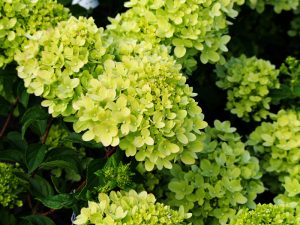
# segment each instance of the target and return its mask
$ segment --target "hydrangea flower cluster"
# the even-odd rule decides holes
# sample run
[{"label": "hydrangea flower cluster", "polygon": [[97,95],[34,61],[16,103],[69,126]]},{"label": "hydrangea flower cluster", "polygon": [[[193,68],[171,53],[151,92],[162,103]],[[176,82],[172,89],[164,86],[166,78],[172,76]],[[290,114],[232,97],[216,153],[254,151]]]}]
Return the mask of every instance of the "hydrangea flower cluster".
[{"label": "hydrangea flower cluster", "polygon": [[21,172],[21,169],[18,168],[10,164],[0,162],[0,205],[4,207],[8,207],[12,208],[15,206],[22,206],[23,202],[18,198],[18,194],[23,191],[23,189],[20,181],[15,174],[17,172]]},{"label": "hydrangea flower cluster", "polygon": [[103,193],[99,193],[99,203],[93,202],[89,202],[87,208],[82,208],[80,214],[73,223],[77,225],[82,225],[97,224],[110,225],[112,224],[121,225],[125,224],[130,225],[142,224],[153,225],[159,224],[160,225],[173,225],[188,224],[183,221],[190,215],[184,213],[183,210],[176,211],[171,209],[169,206],[156,202],[155,196],[146,192],[142,192],[138,193],[131,189],[129,192],[116,192],[112,191],[109,196]]},{"label": "hydrangea flower cluster", "polygon": [[250,155],[235,128],[231,127],[229,121],[221,122],[217,120],[214,122],[215,128],[206,128],[206,134],[204,150],[199,155],[200,159],[198,163],[189,167],[177,164],[170,170],[171,174],[171,180],[168,185],[169,190],[167,203],[173,206],[184,206],[185,211],[191,211],[193,215],[191,219],[194,225],[225,224],[235,215],[237,210],[240,206],[255,207],[255,199],[258,193],[262,193],[264,190],[263,184],[260,180],[261,174],[258,161],[256,158]]},{"label": "hydrangea flower cluster", "polygon": [[246,208],[240,210],[236,216],[235,220],[231,221],[230,225],[270,225],[268,224],[277,225],[291,225],[300,224],[296,222],[296,217],[294,209],[290,207],[286,207],[282,205],[264,204],[258,204],[255,210],[250,210]]},{"label": "hydrangea flower cluster", "polygon": [[69,20],[60,22],[56,27],[47,30],[36,32],[24,47],[22,52],[18,53],[15,58],[19,65],[17,68],[18,72],[18,76],[24,80],[24,84],[28,92],[42,97],[46,99],[42,103],[54,117],[61,115],[68,116],[75,112],[72,106],[72,102],[78,99],[85,91],[89,81],[92,77],[97,75],[101,67],[100,63],[106,51],[106,47],[102,44],[102,36],[103,30],[97,28],[92,18],[88,19],[81,17],[78,19],[72,16]]},{"label": "hydrangea flower cluster", "polygon": [[254,120],[259,121],[266,118],[269,114],[271,98],[268,96],[270,89],[274,89],[279,88],[280,84],[278,79],[279,71],[269,61],[258,59],[255,57],[247,58],[244,54],[237,58],[232,57],[227,63],[222,66],[218,65],[216,71],[218,77],[217,86],[227,91],[227,102],[226,107],[232,113],[246,121],[250,121],[250,115]]},{"label": "hydrangea flower cluster", "polygon": [[63,5],[57,3],[56,0],[1,0],[0,3],[0,68],[4,66],[13,61],[15,53],[30,36],[38,30],[46,29],[50,27],[54,26],[59,22],[68,19],[70,15],[69,10],[63,7]]},{"label": "hydrangea flower cluster", "polygon": [[111,24],[107,26],[108,31],[120,37],[131,37],[137,40],[149,40],[154,43],[159,43],[173,47],[174,55],[178,58],[185,68],[191,71],[196,66],[196,60],[192,57],[199,51],[202,53],[200,58],[202,63],[224,61],[221,53],[227,51],[226,44],[230,41],[230,36],[226,35],[228,22],[226,17],[235,18],[238,13],[234,8],[235,3],[241,4],[244,1],[240,0],[229,1],[227,0],[215,0],[211,1],[201,0],[177,0],[173,1],[155,0],[146,0],[142,1],[134,0],[125,3],[125,6],[130,8],[125,13],[119,14],[114,18],[110,18]]},{"label": "hydrangea flower cluster", "polygon": [[[127,156],[134,156],[139,161],[145,162],[145,167],[149,172],[156,165],[159,169],[172,167],[171,160],[180,159],[187,164],[192,164],[197,157],[195,153],[202,150],[198,138],[201,134],[200,130],[206,127],[201,109],[192,97],[196,95],[186,83],[186,79],[180,72],[180,67],[173,58],[169,56],[167,48],[162,46],[155,47],[150,43],[133,43],[121,42],[118,47],[120,62],[110,60],[104,61],[104,71],[97,79],[93,79],[89,82],[88,91],[86,95],[73,104],[74,108],[78,111],[76,115],[79,119],[74,122],[74,128],[76,132],[86,131],[83,136],[84,140],[96,140],[106,146],[110,145],[115,146],[119,145],[121,149],[125,151]],[[120,52],[126,48],[126,55]]]},{"label": "hydrangea flower cluster", "polygon": [[101,29],[97,28],[91,19],[80,18],[76,19],[72,17],[67,21],[60,22],[57,27],[43,31],[37,32],[25,47],[23,52],[19,53],[16,58],[18,63],[18,76],[23,79],[28,92],[45,98],[41,105],[48,107],[48,111],[54,116],[60,115],[65,116],[67,121],[72,121],[76,132],[84,132],[83,137],[85,141],[94,140],[101,143],[105,146],[118,146],[125,151],[127,156],[134,156],[139,161],[145,162],[145,167],[149,172],[156,165],[159,169],[172,167],[171,161],[177,159],[191,165],[197,157],[195,153],[201,151],[201,144],[198,138],[201,134],[200,130],[206,127],[207,123],[203,121],[203,112],[193,98],[195,94],[186,83],[186,79],[180,72],[181,66],[169,55],[167,47],[146,42],[139,42],[135,40],[105,37]]},{"label": "hydrangea flower cluster", "polygon": [[284,10],[287,11],[292,10],[296,10],[299,5],[299,0],[246,0],[246,2],[252,9],[256,9],[259,13],[262,13],[267,5],[271,5],[274,7],[274,11],[277,13],[282,13],[280,12]]},{"label": "hydrangea flower cluster", "polygon": [[249,137],[248,144],[253,146],[253,149],[255,153],[260,160],[262,167],[266,172],[279,178],[280,181],[285,191],[285,195],[289,197],[300,197],[300,124],[300,112],[292,109],[288,110],[280,110],[277,115],[273,117],[273,122],[264,122],[251,133]]}]

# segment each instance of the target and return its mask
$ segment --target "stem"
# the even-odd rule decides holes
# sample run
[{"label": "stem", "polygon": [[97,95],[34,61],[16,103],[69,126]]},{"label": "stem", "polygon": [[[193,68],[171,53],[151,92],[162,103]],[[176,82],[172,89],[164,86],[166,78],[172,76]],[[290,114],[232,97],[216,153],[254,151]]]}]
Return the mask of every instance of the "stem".
[{"label": "stem", "polygon": [[19,101],[19,97],[17,97],[14,104],[12,105],[12,109],[10,113],[8,115],[0,132],[0,138],[2,138],[3,137],[6,130],[13,116],[13,113]]},{"label": "stem", "polygon": [[55,209],[51,209],[45,212],[40,214],[41,215],[46,216],[51,214],[55,212],[57,210]]},{"label": "stem", "polygon": [[108,158],[114,154],[116,152],[117,148],[118,147],[109,146],[105,148],[106,150],[106,152],[104,158]]},{"label": "stem", "polygon": [[46,143],[47,137],[48,137],[51,126],[52,126],[53,119],[52,117],[48,123],[46,130],[44,134],[41,138],[41,143],[44,144]]}]

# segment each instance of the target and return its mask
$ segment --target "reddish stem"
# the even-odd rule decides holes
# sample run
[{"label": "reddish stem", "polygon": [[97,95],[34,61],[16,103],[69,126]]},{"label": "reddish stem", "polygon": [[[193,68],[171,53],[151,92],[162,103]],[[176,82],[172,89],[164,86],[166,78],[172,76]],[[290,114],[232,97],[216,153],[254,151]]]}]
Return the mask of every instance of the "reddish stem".
[{"label": "reddish stem", "polygon": [[8,115],[0,132],[0,138],[2,138],[3,137],[6,130],[13,116],[13,113],[19,101],[19,97],[17,97],[15,102],[12,106],[12,110],[11,111]]}]

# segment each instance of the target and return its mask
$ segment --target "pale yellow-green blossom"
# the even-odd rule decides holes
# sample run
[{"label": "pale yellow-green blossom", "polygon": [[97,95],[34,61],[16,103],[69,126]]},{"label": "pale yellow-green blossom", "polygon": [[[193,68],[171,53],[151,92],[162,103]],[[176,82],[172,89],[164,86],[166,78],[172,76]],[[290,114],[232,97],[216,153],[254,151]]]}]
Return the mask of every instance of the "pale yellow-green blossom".
[{"label": "pale yellow-green blossom", "polygon": [[82,208],[80,213],[73,223],[77,225],[88,225],[92,224],[97,225],[134,225],[138,224],[157,225],[171,225],[188,224],[183,220],[191,215],[185,213],[181,210],[177,211],[173,210],[168,206],[158,202],[156,202],[155,196],[144,191],[139,193],[131,189],[129,192],[116,192],[112,191],[109,195],[102,193],[99,194],[99,202],[89,202],[87,208]]},{"label": "pale yellow-green blossom", "polygon": [[1,0],[0,3],[0,68],[5,66],[9,63],[13,61],[16,51],[19,50],[24,43],[29,38],[38,30],[46,29],[50,27],[54,26],[61,21],[66,20],[70,17],[69,10],[62,5],[58,4],[56,0],[35,0],[37,1],[29,0]]},{"label": "pale yellow-green blossom", "polygon": [[217,66],[216,72],[218,77],[217,86],[227,91],[227,101],[226,108],[232,113],[246,121],[249,121],[251,117],[257,121],[264,119],[271,113],[269,111],[270,107],[271,97],[268,96],[270,89],[274,89],[279,88],[279,82],[278,78],[279,72],[269,61],[258,59],[255,57],[247,58],[244,54],[237,58],[232,57],[227,63],[221,66]]}]

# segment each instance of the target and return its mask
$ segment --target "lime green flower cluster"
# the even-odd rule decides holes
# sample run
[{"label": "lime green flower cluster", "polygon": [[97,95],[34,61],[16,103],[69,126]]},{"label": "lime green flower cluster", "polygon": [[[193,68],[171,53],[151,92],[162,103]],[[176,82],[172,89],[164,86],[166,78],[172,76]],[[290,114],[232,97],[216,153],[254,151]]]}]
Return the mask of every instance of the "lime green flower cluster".
[{"label": "lime green flower cluster", "polygon": [[258,160],[250,155],[235,128],[231,127],[229,121],[221,122],[217,120],[214,123],[215,127],[206,129],[207,138],[206,136],[204,150],[198,154],[200,159],[198,163],[190,167],[177,165],[174,165],[171,170],[171,180],[168,185],[169,190],[167,203],[173,206],[184,206],[185,211],[191,211],[193,215],[191,219],[194,225],[227,224],[230,219],[235,215],[237,210],[240,206],[255,207],[255,199],[258,193],[262,193],[264,190],[263,184],[260,180],[261,174]]},{"label": "lime green flower cluster", "polygon": [[0,162],[0,204],[4,207],[8,207],[12,208],[15,206],[22,206],[23,202],[22,201],[18,199],[18,194],[23,191],[23,189],[20,180],[16,177],[15,173],[17,172],[21,172],[21,169],[18,168],[10,164]]},{"label": "lime green flower cluster", "polygon": [[260,160],[263,169],[269,174],[277,176],[282,184],[282,186],[285,190],[285,195],[289,197],[300,197],[300,112],[292,109],[288,110],[280,110],[277,115],[273,117],[273,122],[264,122],[251,133],[249,137],[248,144],[253,146],[253,149],[255,153]]},{"label": "lime green flower cluster", "polygon": [[185,214],[182,209],[178,211],[172,210],[169,206],[156,202],[155,196],[146,192],[137,193],[133,189],[128,192],[116,192],[112,191],[109,196],[103,193],[99,193],[99,203],[93,202],[89,202],[87,208],[82,208],[80,214],[73,223],[77,225],[84,225],[95,224],[112,225],[110,224],[121,225],[125,224],[128,225],[144,224],[151,225],[174,225],[185,224],[184,219],[191,215]]},{"label": "lime green flower cluster", "polygon": [[60,21],[68,19],[70,15],[69,10],[63,7],[63,5],[57,3],[56,0],[1,0],[0,3],[0,68],[4,66],[13,61],[14,57],[16,51],[21,48],[22,44],[34,33],[38,30],[45,29],[55,25]]},{"label": "lime green flower cluster", "polygon": [[247,58],[244,54],[237,58],[232,57],[226,64],[222,66],[218,65],[216,71],[218,77],[217,86],[227,91],[227,99],[228,101],[226,107],[232,113],[248,122],[251,116],[257,121],[264,119],[270,114],[269,112],[271,99],[268,95],[270,89],[274,89],[279,88],[280,85],[277,77],[279,72],[269,61],[258,59],[255,57]]},{"label": "lime green flower cluster", "polygon": [[151,171],[155,165],[160,169],[172,167],[171,161],[177,158],[187,164],[192,164],[197,157],[195,152],[201,151],[201,143],[198,139],[201,134],[200,130],[206,127],[207,123],[203,121],[202,111],[193,98],[194,94],[191,87],[186,84],[186,79],[180,72],[180,65],[169,55],[166,47],[144,42],[138,43],[134,41],[126,40],[115,43],[119,61],[108,60],[104,61],[104,72],[96,79],[90,79],[86,94],[72,105],[77,111],[75,116],[79,119],[74,121],[74,128],[77,133],[86,130],[82,138],[87,141],[94,139],[106,146],[118,146],[125,151],[127,156],[135,156],[136,160],[144,162],[146,170]]},{"label": "lime green flower cluster", "polygon": [[290,207],[286,207],[282,205],[264,204],[258,204],[255,210],[243,209],[240,210],[237,215],[235,219],[231,221],[230,225],[270,225],[268,224],[277,225],[293,225],[300,224],[296,222],[296,217],[294,209]]},{"label": "lime green flower cluster", "polygon": [[72,106],[72,102],[79,98],[83,94],[86,89],[88,81],[94,76],[98,75],[99,70],[101,70],[101,60],[107,49],[103,46],[102,39],[103,30],[96,27],[92,18],[88,19],[82,17],[78,19],[71,17],[69,20],[60,22],[56,27],[46,30],[36,32],[24,47],[22,52],[18,53],[15,58],[19,65],[17,68],[18,72],[18,76],[24,80],[24,84],[29,93],[33,93],[37,96],[41,96],[46,99],[42,103],[54,117],[61,115],[68,116],[76,112]]},{"label": "lime green flower cluster", "polygon": [[114,18],[110,18],[111,24],[107,26],[108,31],[119,37],[131,37],[137,40],[149,40],[153,43],[158,43],[173,47],[174,55],[179,58],[185,68],[192,70],[196,65],[196,61],[192,56],[199,51],[202,53],[200,58],[202,63],[224,61],[220,53],[228,51],[226,45],[230,40],[230,36],[226,35],[228,23],[227,16],[234,18],[239,14],[234,8],[235,3],[242,3],[242,0],[179,0],[172,1],[158,0],[144,0],[142,1],[134,0],[125,3],[125,6],[130,8],[125,13],[119,14]]},{"label": "lime green flower cluster", "polygon": [[299,5],[299,0],[246,0],[246,2],[252,9],[256,9],[259,13],[262,13],[267,5],[271,5],[274,7],[274,11],[277,13],[282,13],[280,12],[284,10],[287,11],[292,10],[296,10]]}]

